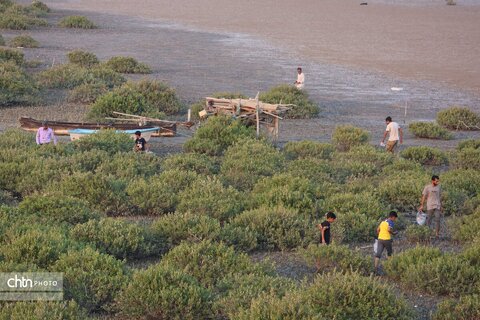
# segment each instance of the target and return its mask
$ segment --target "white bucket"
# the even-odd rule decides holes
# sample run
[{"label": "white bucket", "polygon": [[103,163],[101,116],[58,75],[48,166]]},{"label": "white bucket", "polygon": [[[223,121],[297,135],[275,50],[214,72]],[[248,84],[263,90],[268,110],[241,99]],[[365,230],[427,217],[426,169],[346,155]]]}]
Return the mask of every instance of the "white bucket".
[{"label": "white bucket", "polygon": [[427,216],[428,215],[421,211],[419,211],[418,213],[417,211],[416,220],[417,224],[422,226],[426,224]]}]

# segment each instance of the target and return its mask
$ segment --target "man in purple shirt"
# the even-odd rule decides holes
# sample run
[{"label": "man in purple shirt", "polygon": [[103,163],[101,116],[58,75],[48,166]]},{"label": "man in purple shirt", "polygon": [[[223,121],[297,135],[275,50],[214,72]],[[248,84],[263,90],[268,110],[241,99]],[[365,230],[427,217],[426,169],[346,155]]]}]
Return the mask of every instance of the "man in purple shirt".
[{"label": "man in purple shirt", "polygon": [[47,144],[52,142],[52,139],[55,145],[57,144],[57,140],[54,134],[54,133],[53,129],[48,127],[48,124],[45,120],[42,124],[42,128],[41,126],[37,131],[36,138],[36,143],[39,145]]}]

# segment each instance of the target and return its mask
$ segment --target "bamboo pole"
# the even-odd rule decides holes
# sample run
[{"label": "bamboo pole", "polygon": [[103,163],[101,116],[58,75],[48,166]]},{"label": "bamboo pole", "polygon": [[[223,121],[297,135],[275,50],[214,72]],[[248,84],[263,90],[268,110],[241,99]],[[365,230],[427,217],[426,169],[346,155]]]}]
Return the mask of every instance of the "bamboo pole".
[{"label": "bamboo pole", "polygon": [[257,138],[259,138],[260,132],[260,126],[259,109],[260,109],[259,102],[259,93],[258,91],[256,98],[256,134]]}]

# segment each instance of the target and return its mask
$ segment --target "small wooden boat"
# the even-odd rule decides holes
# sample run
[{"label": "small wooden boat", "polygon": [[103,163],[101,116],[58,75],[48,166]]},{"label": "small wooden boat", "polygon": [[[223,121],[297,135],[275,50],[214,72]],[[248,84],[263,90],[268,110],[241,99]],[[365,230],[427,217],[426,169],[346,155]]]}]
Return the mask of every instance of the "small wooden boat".
[{"label": "small wooden boat", "polygon": [[[128,130],[135,130],[133,131],[144,129],[156,128],[156,132],[153,132],[152,136],[156,137],[160,136],[165,137],[172,137],[176,135],[177,128],[175,122],[155,123],[155,126],[151,125],[142,125],[130,123],[80,123],[72,122],[52,121],[48,121],[48,126],[54,130],[55,134],[60,135],[70,135],[69,130],[78,129],[85,129],[96,130],[105,129]],[[38,128],[42,126],[43,121],[34,119],[29,117],[21,117],[19,120],[21,126],[24,130],[36,132]]]},{"label": "small wooden boat", "polygon": [[[121,133],[125,133],[129,134],[134,140],[136,138],[135,133],[135,132],[139,131],[141,132],[141,136],[148,142],[154,132],[158,132],[159,128],[157,127],[153,127],[151,128],[146,128],[138,129],[140,128],[129,130],[116,130],[116,132]],[[70,135],[70,139],[73,141],[80,139],[88,135],[93,134],[99,131],[100,130],[90,129],[76,128],[78,129],[74,129],[68,130],[68,131]]]}]

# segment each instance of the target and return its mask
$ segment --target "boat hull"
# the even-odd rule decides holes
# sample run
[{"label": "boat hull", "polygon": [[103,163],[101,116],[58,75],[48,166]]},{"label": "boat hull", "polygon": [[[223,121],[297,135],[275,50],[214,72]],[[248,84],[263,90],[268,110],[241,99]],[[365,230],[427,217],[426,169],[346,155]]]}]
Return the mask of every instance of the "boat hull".
[{"label": "boat hull", "polygon": [[[149,141],[153,134],[158,131],[159,128],[155,127],[146,129],[122,130],[116,130],[116,132],[121,133],[125,133],[129,134],[132,139],[136,139],[135,133],[136,131],[140,131],[142,133],[142,137],[147,141]],[[99,131],[98,130],[86,129],[79,129],[81,128],[77,129],[68,130],[70,137],[71,141],[73,141],[78,140],[84,137],[95,133]]]},{"label": "boat hull", "polygon": [[[153,128],[157,128],[157,131],[152,133],[152,137],[172,137],[176,135],[176,124],[168,123],[161,123],[158,127],[150,125],[146,126],[141,126],[136,124],[120,123],[77,123],[71,122],[49,121],[48,123],[49,127],[53,129],[56,135],[70,135],[69,130],[76,129],[90,129],[94,130],[105,129],[128,130],[135,130]],[[27,117],[21,117],[19,121],[22,128],[27,131],[36,132],[42,125],[42,121]]]}]

